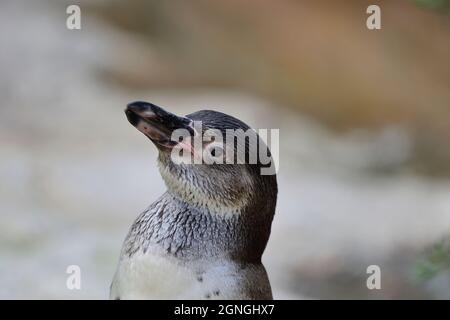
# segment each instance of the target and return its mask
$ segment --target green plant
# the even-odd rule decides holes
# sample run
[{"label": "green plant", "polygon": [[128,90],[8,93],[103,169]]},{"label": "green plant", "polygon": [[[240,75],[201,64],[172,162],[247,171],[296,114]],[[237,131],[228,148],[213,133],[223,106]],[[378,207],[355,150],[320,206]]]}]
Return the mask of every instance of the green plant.
[{"label": "green plant", "polygon": [[429,280],[439,274],[443,272],[450,274],[450,241],[446,240],[442,240],[429,249],[424,258],[419,261],[416,266],[416,278],[420,281],[424,281]]}]

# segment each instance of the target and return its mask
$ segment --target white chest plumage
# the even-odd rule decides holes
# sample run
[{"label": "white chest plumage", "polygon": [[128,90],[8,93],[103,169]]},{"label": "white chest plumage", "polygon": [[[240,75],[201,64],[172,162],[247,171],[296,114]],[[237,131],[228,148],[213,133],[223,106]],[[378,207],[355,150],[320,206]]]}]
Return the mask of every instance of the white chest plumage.
[{"label": "white chest plumage", "polygon": [[[163,256],[158,253],[145,253],[139,252],[130,257],[123,257],[120,262],[111,287],[110,299],[246,299],[257,298],[252,296],[255,290],[262,293],[258,298],[270,298],[270,289],[265,272],[262,265],[249,265],[245,267],[239,266],[226,260],[206,261],[198,261],[186,263],[172,257]],[[254,287],[257,282],[260,287],[250,289],[249,285]]]}]

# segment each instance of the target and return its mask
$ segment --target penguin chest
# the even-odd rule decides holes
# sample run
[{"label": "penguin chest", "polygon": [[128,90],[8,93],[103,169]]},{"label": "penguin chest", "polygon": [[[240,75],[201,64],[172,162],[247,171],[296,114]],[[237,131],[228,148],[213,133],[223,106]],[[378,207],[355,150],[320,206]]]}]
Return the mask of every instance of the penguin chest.
[{"label": "penguin chest", "polygon": [[237,270],[233,264],[226,261],[209,261],[183,262],[171,257],[165,257],[157,254],[147,253],[137,253],[131,257],[122,257],[115,275],[111,288],[110,299],[117,299],[236,299],[243,298],[239,292],[243,292],[239,286]]}]

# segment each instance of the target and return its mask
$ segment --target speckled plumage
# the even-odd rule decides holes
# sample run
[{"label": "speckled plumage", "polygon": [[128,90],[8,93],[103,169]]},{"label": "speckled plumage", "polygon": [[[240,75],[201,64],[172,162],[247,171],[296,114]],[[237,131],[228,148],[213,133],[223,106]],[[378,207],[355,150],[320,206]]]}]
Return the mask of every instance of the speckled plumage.
[{"label": "speckled plumage", "polygon": [[[271,225],[276,203],[277,188],[275,176],[261,176],[259,172],[260,164],[250,165],[175,165],[170,158],[170,152],[158,145],[159,150],[158,165],[168,190],[136,219],[127,236],[123,246],[119,263],[111,288],[110,299],[271,299],[272,295],[269,281],[265,269],[261,262],[261,257],[269,237]],[[227,128],[249,128],[244,123],[230,116],[212,111],[201,111],[187,116],[182,119],[202,120],[205,127],[223,130]]]}]

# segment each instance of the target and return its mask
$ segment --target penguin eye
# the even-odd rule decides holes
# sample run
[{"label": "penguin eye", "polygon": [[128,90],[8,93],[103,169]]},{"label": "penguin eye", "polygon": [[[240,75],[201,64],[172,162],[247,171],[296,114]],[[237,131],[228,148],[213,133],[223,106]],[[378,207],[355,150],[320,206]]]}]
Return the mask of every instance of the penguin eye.
[{"label": "penguin eye", "polygon": [[223,150],[222,148],[218,146],[213,146],[215,147],[211,148],[211,155],[214,157],[219,157],[223,155]]},{"label": "penguin eye", "polygon": [[203,160],[205,164],[223,164],[224,160],[225,152],[225,146],[222,141],[214,141],[209,143],[204,147],[203,152]]}]

